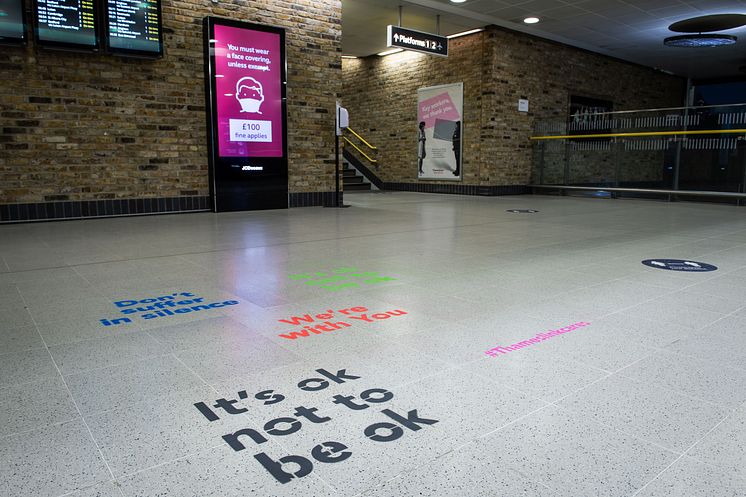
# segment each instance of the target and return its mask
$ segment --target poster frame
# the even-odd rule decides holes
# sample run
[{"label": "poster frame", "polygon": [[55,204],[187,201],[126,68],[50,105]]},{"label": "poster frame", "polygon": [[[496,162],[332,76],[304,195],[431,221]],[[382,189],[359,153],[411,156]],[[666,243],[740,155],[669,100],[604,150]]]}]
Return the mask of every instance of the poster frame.
[{"label": "poster frame", "polygon": [[459,170],[460,174],[452,177],[426,176],[419,174],[419,136],[418,139],[418,163],[415,173],[417,181],[462,182],[464,177],[464,165],[463,148],[465,127],[464,118],[464,99],[463,82],[457,82],[424,87],[417,89],[417,105],[416,120],[418,127],[420,120],[420,93],[442,90],[446,91],[457,86],[460,97],[460,103],[453,102],[461,108],[458,109],[460,116],[459,160],[460,160]]}]

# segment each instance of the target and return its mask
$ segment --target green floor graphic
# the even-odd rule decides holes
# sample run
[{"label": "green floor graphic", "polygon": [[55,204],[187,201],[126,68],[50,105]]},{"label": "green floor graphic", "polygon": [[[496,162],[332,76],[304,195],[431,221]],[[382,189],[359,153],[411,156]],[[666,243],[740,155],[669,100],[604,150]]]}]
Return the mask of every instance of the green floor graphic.
[{"label": "green floor graphic", "polygon": [[381,276],[378,272],[370,271],[360,271],[356,268],[352,267],[341,267],[324,272],[311,272],[292,274],[288,276],[290,280],[301,281],[304,285],[314,286],[331,291],[338,291],[347,288],[357,288],[364,285],[376,284],[389,281],[395,281],[396,278],[385,276]]}]

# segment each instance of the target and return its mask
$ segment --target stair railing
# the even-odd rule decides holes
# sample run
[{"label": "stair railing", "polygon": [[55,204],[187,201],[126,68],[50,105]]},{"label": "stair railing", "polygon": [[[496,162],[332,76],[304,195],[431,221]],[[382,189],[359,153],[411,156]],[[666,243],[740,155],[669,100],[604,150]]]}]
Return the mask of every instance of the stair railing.
[{"label": "stair railing", "polygon": [[349,132],[349,133],[360,141],[367,148],[369,152],[367,154],[362,148],[352,141],[346,136],[343,136],[345,146],[350,145],[358,152],[369,162],[375,166],[378,170],[378,160],[370,155],[377,153],[378,148],[371,144],[366,140],[359,134],[349,127],[345,129]]}]

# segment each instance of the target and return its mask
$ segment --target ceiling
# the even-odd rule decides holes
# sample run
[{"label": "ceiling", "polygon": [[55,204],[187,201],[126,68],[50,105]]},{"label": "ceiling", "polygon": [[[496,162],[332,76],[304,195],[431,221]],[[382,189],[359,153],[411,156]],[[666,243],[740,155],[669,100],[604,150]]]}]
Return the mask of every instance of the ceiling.
[{"label": "ceiling", "polygon": [[[403,5],[402,27],[434,33],[436,29],[436,15],[440,14],[440,33],[446,35],[492,24],[520,31],[647,66],[694,78],[713,78],[739,75],[739,67],[746,66],[746,26],[721,32],[738,36],[740,40],[735,45],[715,48],[680,48],[663,46],[663,38],[679,34],[668,30],[669,25],[683,19],[711,14],[746,13],[746,0],[468,0],[464,3],[454,4],[447,0],[342,0],[342,37],[343,53],[347,55],[366,56],[386,50],[386,25],[398,23],[398,6]],[[521,21],[529,16],[538,16],[542,22],[531,27]]]}]

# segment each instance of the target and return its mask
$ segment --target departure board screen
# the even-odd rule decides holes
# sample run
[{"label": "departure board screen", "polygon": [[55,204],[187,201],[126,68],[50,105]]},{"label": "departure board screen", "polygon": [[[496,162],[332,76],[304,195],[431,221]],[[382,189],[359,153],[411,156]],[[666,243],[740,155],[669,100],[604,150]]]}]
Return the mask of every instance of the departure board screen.
[{"label": "departure board screen", "polygon": [[2,0],[0,3],[0,43],[24,43],[26,39],[26,29],[24,12],[22,0]]},{"label": "departure board screen", "polygon": [[107,47],[110,52],[140,56],[158,57],[162,55],[163,49],[161,30],[161,19],[160,0],[106,0],[107,10],[106,16],[107,24]]},{"label": "departure board screen", "polygon": [[98,48],[98,41],[96,25],[97,14],[94,0],[36,0],[36,38],[40,45],[44,46],[66,48],[77,48],[94,50]]}]

